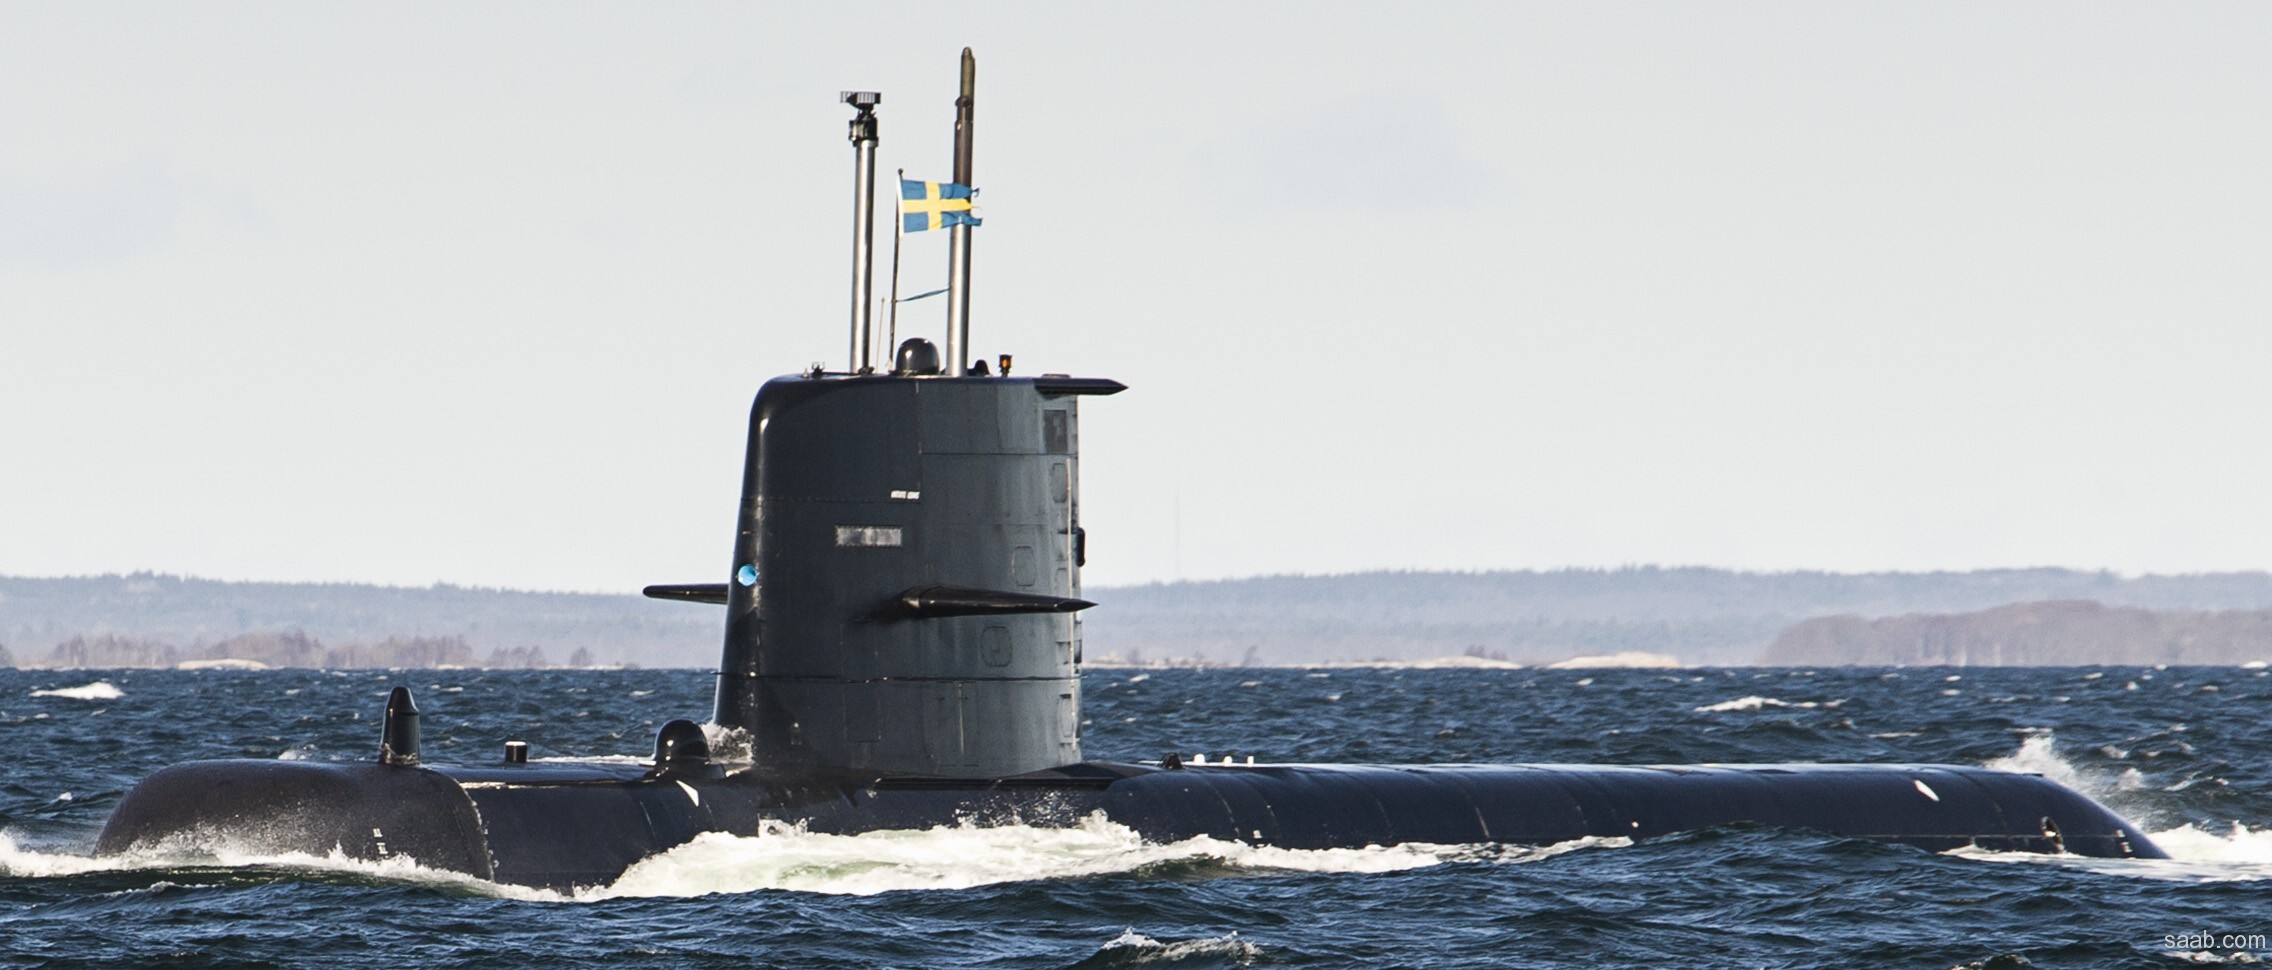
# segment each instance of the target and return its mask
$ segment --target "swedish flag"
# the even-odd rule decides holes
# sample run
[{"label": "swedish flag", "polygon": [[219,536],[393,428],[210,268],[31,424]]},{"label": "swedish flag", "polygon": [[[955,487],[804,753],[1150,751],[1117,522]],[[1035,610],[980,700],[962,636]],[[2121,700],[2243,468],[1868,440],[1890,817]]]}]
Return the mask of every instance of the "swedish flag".
[{"label": "swedish flag", "polygon": [[972,188],[959,184],[909,180],[902,178],[901,182],[902,194],[901,212],[904,232],[918,232],[960,225],[978,226],[982,221],[972,213]]}]

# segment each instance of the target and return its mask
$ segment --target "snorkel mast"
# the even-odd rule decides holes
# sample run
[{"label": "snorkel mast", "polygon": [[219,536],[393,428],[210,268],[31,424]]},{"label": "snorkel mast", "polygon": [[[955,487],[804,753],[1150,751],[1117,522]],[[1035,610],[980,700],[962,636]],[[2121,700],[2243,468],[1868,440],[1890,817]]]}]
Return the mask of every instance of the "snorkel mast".
[{"label": "snorkel mast", "polygon": [[[947,362],[950,376],[963,376],[969,372],[969,321],[970,275],[972,260],[972,226],[958,223],[950,229],[949,250]],[[972,186],[972,148],[974,135],[975,61],[972,49],[965,47],[961,55],[960,92],[955,102],[956,113],[953,181],[964,186]]]}]

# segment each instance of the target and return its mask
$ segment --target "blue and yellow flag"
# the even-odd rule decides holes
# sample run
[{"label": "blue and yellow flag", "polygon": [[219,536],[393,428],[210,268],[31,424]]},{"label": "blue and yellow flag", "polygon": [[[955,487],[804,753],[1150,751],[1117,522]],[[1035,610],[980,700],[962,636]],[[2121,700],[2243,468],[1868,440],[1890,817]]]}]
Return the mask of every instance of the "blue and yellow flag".
[{"label": "blue and yellow flag", "polygon": [[979,226],[982,220],[972,213],[972,188],[959,184],[909,180],[902,178],[901,182],[902,194],[901,212],[904,232],[918,232],[960,225]]}]

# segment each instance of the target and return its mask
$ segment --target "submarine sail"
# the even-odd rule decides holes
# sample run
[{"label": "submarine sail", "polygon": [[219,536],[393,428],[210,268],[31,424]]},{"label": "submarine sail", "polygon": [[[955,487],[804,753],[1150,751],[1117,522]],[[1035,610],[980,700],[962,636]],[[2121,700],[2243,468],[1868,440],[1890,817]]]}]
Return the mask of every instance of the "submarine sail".
[{"label": "submarine sail", "polygon": [[[869,204],[856,203],[853,324],[846,372],[813,371],[766,382],[753,401],[726,581],[649,586],[648,596],[724,606],[724,639],[710,730],[683,718],[662,726],[650,761],[528,761],[526,744],[507,741],[495,762],[450,764],[421,758],[416,704],[406,688],[390,696],[377,758],[357,763],[245,760],[191,762],[159,770],[125,795],[97,840],[98,853],[196,853],[220,846],[377,860],[399,858],[506,883],[562,888],[609,883],[635,862],[714,831],[752,836],[776,821],[834,833],[927,827],[969,820],[1071,825],[1097,814],[1157,841],[1203,836],[1301,849],[1411,842],[1545,844],[1590,836],[1640,838],[1747,821],[1920,846],[2162,858],[2138,829],[2083,795],[2041,776],[1937,765],[1362,765],[1121,763],[1086,760],[1081,749],[1081,569],[1087,557],[1079,494],[1079,403],[1126,389],[1108,378],[1011,374],[1011,358],[969,365],[968,224],[958,225],[947,354],[923,337],[900,342],[886,368],[873,367],[867,274]],[[872,192],[877,95],[851,91],[858,186]],[[964,51],[955,174],[967,179],[976,63]]]}]

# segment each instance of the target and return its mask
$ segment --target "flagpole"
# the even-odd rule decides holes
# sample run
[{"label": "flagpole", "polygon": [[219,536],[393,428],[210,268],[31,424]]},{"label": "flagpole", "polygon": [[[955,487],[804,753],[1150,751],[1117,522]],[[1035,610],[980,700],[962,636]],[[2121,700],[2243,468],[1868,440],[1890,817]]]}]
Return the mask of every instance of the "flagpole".
[{"label": "flagpole", "polygon": [[904,237],[904,169],[897,169],[897,181],[893,187],[895,202],[895,226],[890,305],[888,315],[889,342],[885,352],[893,360],[893,369],[896,370],[897,339],[896,334],[896,315],[899,299],[900,257],[902,241]]}]

